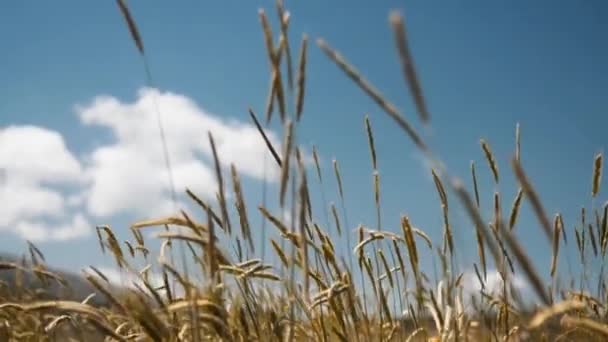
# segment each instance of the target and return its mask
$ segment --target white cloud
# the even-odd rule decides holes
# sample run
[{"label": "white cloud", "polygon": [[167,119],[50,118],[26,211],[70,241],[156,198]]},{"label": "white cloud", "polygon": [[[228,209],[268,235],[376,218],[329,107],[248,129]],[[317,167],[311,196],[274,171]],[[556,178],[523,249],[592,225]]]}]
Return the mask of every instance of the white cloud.
[{"label": "white cloud", "polygon": [[[254,126],[236,121],[227,121],[207,112],[187,97],[169,92],[162,93],[151,89],[142,89],[134,103],[124,103],[113,97],[99,96],[88,105],[77,107],[77,113],[84,124],[102,126],[111,130],[115,138],[114,142],[93,151],[85,172],[91,184],[87,205],[88,210],[94,215],[101,217],[109,216],[124,211],[145,214],[152,212],[167,211],[170,207],[169,187],[157,119],[157,105],[163,116],[163,125],[174,174],[176,190],[181,193],[187,185],[202,196],[213,198],[217,190],[210,146],[207,135],[208,130],[213,132],[220,160],[225,167],[233,162],[241,174],[259,179],[264,176],[263,157],[269,152]],[[269,168],[268,177],[275,180],[278,173],[276,168]],[[275,146],[279,146],[278,140],[272,132],[267,133]]]},{"label": "white cloud", "polygon": [[72,184],[82,184],[82,168],[80,163],[67,148],[62,136],[58,133],[47,129],[33,126],[9,126],[0,129],[0,207],[0,230],[11,230],[21,236],[32,241],[55,240],[64,240],[72,236],[83,236],[88,230],[86,219],[79,213],[72,220],[52,226],[48,220],[56,221],[65,219],[66,211],[65,195],[62,186]]},{"label": "white cloud", "polygon": [[[278,170],[272,162],[265,172],[263,158],[269,151],[253,125],[234,120],[228,120],[207,112],[186,96],[144,88],[139,91],[134,102],[125,102],[110,96],[97,96],[87,104],[74,107],[81,124],[109,130],[113,140],[86,152],[80,160],[67,148],[63,137],[59,132],[36,126],[14,126],[0,127],[0,221],[0,230],[10,231],[33,241],[65,240],[81,237],[91,232],[95,222],[102,218],[106,220],[121,214],[128,214],[138,218],[161,217],[173,211],[170,192],[157,119],[157,108],[161,110],[166,139],[171,160],[176,190],[183,200],[183,190],[188,187],[203,197],[214,199],[217,188],[212,156],[207,132],[212,131],[222,165],[226,167],[234,163],[242,177],[261,179],[266,175],[271,182],[278,177]],[[266,132],[276,148],[280,150],[280,144],[274,132]],[[230,183],[226,172],[226,184]]]},{"label": "white cloud", "polygon": [[[108,280],[114,286],[124,287],[132,289],[137,289],[136,285],[141,288],[145,288],[143,280],[137,275],[124,270],[120,270],[115,268],[110,267],[100,266],[101,267],[96,267]],[[161,274],[149,271],[147,280],[153,288],[158,288],[164,286],[164,282]],[[183,289],[179,286],[176,288],[172,288],[175,294],[179,296],[183,295]],[[166,294],[165,290],[161,288],[157,293],[164,297]],[[93,270],[87,269],[87,273],[97,275]],[[169,284],[172,285],[172,281],[170,277]]]},{"label": "white cloud", "polygon": [[81,175],[81,167],[79,162],[68,150],[61,135],[54,131],[34,126],[9,126],[0,130],[0,168],[5,171],[6,182],[14,182],[22,184],[37,184],[41,182],[56,183],[71,183],[79,180]]},{"label": "white cloud", "polygon": [[[134,282],[143,287],[143,283],[139,277],[127,271],[122,271],[118,269],[110,267],[100,266],[101,267],[96,267],[109,281],[113,285],[134,287]],[[163,281],[161,276],[157,274],[150,273],[149,278],[151,286],[159,286],[163,285]],[[86,271],[91,274],[97,274],[90,270]]]},{"label": "white cloud", "polygon": [[83,214],[79,213],[74,216],[71,221],[60,224],[52,224],[42,221],[21,221],[17,223],[14,229],[23,237],[34,242],[49,241],[64,241],[88,235],[91,231],[93,226],[88,221]]},{"label": "white cloud", "polygon": [[[463,299],[468,303],[472,297],[480,298],[480,291],[483,287],[474,271],[467,271],[463,276],[462,282],[463,292]],[[485,285],[484,292],[494,296],[503,296],[503,280],[498,270],[493,269],[489,269],[485,281]],[[528,299],[531,295],[530,283],[518,273],[514,274],[510,273],[509,276],[508,283],[518,296]],[[509,296],[516,294],[509,290],[508,291]]]}]

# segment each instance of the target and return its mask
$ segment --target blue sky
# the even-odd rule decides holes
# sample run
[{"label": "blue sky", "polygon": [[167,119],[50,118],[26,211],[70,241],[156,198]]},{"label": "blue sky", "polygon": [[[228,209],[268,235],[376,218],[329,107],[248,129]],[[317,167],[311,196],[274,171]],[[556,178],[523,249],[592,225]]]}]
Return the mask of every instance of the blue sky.
[{"label": "blue sky", "polygon": [[[469,161],[477,161],[483,207],[489,210],[494,187],[478,141],[486,138],[498,158],[505,214],[509,210],[517,189],[508,162],[513,153],[515,122],[522,126],[522,157],[524,166],[536,186],[550,215],[562,211],[569,232],[578,221],[580,206],[591,206],[590,183],[593,155],[607,148],[606,128],[608,124],[605,99],[608,88],[608,49],[603,39],[608,30],[608,5],[602,1],[513,1],[493,2],[471,1],[287,1],[286,5],[292,14],[291,37],[294,52],[304,31],[313,41],[321,36],[339,50],[421,129],[402,77],[388,22],[389,9],[401,9],[405,17],[411,47],[431,113],[431,126],[427,138],[453,172],[470,184]],[[0,39],[2,43],[0,89],[0,129],[32,125],[61,134],[67,149],[86,170],[93,151],[117,142],[113,132],[101,124],[84,125],[76,106],[92,109],[96,96],[107,95],[124,105],[136,102],[139,90],[146,85],[142,62],[130,39],[126,27],[113,2],[22,2],[4,2],[0,8],[5,17],[0,23]],[[273,1],[176,2],[154,1],[129,1],[143,37],[155,82],[161,89],[194,101],[199,109],[231,127],[229,119],[248,123],[248,106],[262,113],[268,84],[268,65],[256,10],[263,6],[276,25]],[[305,114],[298,138],[308,147],[316,143],[323,157],[329,200],[337,200],[330,159],[338,158],[344,179],[350,225],[375,224],[370,163],[363,119],[369,113],[376,137],[382,183],[383,218],[386,229],[396,229],[403,213],[438,241],[441,235],[441,215],[438,198],[425,165],[417,158],[414,146],[392,121],[327,59],[314,44],[310,44]],[[90,264],[111,265],[110,259],[101,256],[93,233],[64,241],[39,241],[51,264],[76,270]],[[526,202],[517,232],[540,270],[548,270],[550,250]],[[43,222],[67,223],[80,210],[90,225],[110,224],[127,238],[127,224],[143,216],[128,212],[94,216],[86,209],[71,209],[61,218]],[[467,218],[454,212],[451,218],[457,234],[456,241],[466,265],[476,256],[472,227]],[[0,250],[15,253],[26,251],[23,237],[14,233],[14,222],[26,219],[18,216],[4,230]],[[251,212],[259,202],[261,187],[253,172],[244,182]],[[60,193],[77,193],[83,184],[59,185]],[[165,121],[172,122],[172,109],[164,106]],[[58,160],[43,154],[45,165]],[[593,205],[603,206],[604,194]],[[200,140],[206,142],[206,132],[201,131]],[[4,196],[19,197],[19,191]],[[571,252],[570,262],[579,260]],[[13,161],[4,159],[4,168]]]}]

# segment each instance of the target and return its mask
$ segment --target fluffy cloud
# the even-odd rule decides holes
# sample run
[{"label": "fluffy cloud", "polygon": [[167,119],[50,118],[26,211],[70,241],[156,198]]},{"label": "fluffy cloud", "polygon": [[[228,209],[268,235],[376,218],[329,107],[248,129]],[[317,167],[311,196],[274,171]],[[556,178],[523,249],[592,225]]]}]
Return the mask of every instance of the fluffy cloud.
[{"label": "fluffy cloud", "polygon": [[[111,267],[101,266],[100,267],[96,267],[108,280],[112,285],[124,288],[137,289],[137,285],[141,288],[145,288],[143,280],[137,275],[124,270]],[[157,273],[149,272],[147,280],[152,287],[157,288],[164,286],[164,282],[161,274]],[[184,292],[182,287],[178,285],[176,288],[172,288],[174,295],[183,296]],[[156,292],[162,297],[166,297],[166,292],[163,288]],[[96,274],[92,269],[86,269],[87,273],[94,275]],[[168,282],[172,285],[172,279]]]},{"label": "fluffy cloud", "polygon": [[81,166],[77,159],[70,153],[66,146],[62,136],[58,133],[47,129],[34,126],[10,126],[0,130],[0,168],[4,170],[5,181],[9,180],[19,184],[38,184],[42,182],[57,183],[67,183],[79,180],[81,173]]},{"label": "fluffy cloud", "polygon": [[[140,90],[134,102],[124,102],[112,96],[98,96],[88,103],[74,107],[81,124],[108,130],[113,140],[90,151],[79,159],[70,152],[59,132],[36,126],[0,126],[0,229],[9,230],[25,238],[37,241],[62,240],[84,236],[93,230],[92,222],[109,219],[119,214],[152,217],[168,214],[173,209],[168,178],[159,131],[158,112],[162,113],[164,132],[171,161],[176,190],[180,195],[187,186],[206,198],[214,198],[217,188],[213,166],[213,160],[207,133],[212,131],[223,166],[234,164],[242,176],[260,180],[266,175],[269,180],[276,180],[279,170],[270,162],[266,171],[263,162],[267,149],[254,126],[235,120],[228,120],[207,112],[186,96],[145,88]],[[274,145],[281,148],[276,135],[272,132],[266,132]]]},{"label": "fluffy cloud", "polygon": [[[212,198],[217,190],[215,175],[212,168],[212,153],[206,132],[212,131],[222,165],[234,164],[243,175],[261,179],[264,175],[263,155],[269,153],[254,126],[236,121],[224,120],[203,110],[187,97],[168,92],[162,93],[152,89],[142,89],[134,103],[123,103],[113,97],[99,96],[88,105],[77,107],[78,115],[84,124],[101,126],[111,130],[115,139],[113,143],[93,151],[85,173],[91,184],[87,197],[87,208],[94,216],[105,217],[125,211],[144,213],[167,211],[170,207],[169,186],[157,118],[157,110],[164,114],[163,125],[177,190],[181,192],[187,186],[204,196]],[[277,168],[269,167],[267,176],[275,180],[277,173]],[[269,131],[270,140],[278,147],[276,136]]]},{"label": "fluffy cloud", "polygon": [[0,204],[0,229],[13,231],[21,236],[34,241],[53,240],[64,240],[72,236],[81,236],[85,234],[88,224],[82,214],[78,213],[70,220],[52,226],[49,222],[64,219],[67,212],[64,185],[81,184],[83,171],[80,163],[67,148],[61,135],[51,130],[33,126],[11,126],[0,129]]},{"label": "fluffy cloud", "polygon": [[[96,267],[108,280],[111,284],[119,286],[126,286],[135,288],[135,283],[143,287],[143,283],[140,278],[136,275],[132,274],[127,271],[123,271],[112,267],[100,266],[101,267]],[[161,275],[150,273],[149,278],[150,284],[155,287],[163,285],[163,280]],[[91,270],[87,270],[87,274],[88,273],[95,275],[96,273]]]},{"label": "fluffy cloud", "polygon": [[[480,291],[483,287],[474,271],[467,271],[463,276],[462,282],[463,290],[463,299],[468,303],[474,297],[480,300]],[[515,292],[508,291],[509,296],[519,296],[520,298],[531,299],[532,295],[530,284],[521,274],[517,273],[515,274],[509,274],[511,287]],[[484,292],[496,296],[502,296],[503,292],[503,280],[498,271],[494,269],[489,271],[488,269]]]},{"label": "fluffy cloud", "polygon": [[32,241],[37,242],[48,240],[63,241],[80,237],[85,236],[89,233],[92,226],[82,213],[78,213],[71,219],[73,220],[64,223],[54,224],[42,221],[21,221],[16,224],[14,228],[16,232]]}]

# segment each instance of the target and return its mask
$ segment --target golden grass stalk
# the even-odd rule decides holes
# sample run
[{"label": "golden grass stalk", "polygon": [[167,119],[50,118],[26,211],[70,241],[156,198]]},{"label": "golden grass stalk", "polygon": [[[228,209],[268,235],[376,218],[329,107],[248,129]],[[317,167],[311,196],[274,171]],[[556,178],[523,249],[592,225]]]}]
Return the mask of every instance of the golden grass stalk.
[{"label": "golden grass stalk", "polygon": [[563,241],[564,241],[564,245],[567,245],[568,241],[567,240],[567,235],[566,233],[562,215],[558,213],[556,219],[557,219],[557,223],[560,227],[560,229]]},{"label": "golden grass stalk", "polygon": [[39,263],[37,259],[39,258],[44,262],[46,261],[44,256],[42,252],[40,251],[36,245],[31,242],[32,241],[27,240],[28,248],[33,264],[36,265]]},{"label": "golden grass stalk", "polygon": [[562,316],[561,322],[562,326],[567,327],[572,327],[581,328],[604,336],[604,338],[608,338],[608,326],[588,318],[578,317],[573,317],[569,315]]},{"label": "golden grass stalk", "polygon": [[385,99],[383,95],[352,66],[345,58],[332,48],[322,39],[318,39],[317,44],[326,55],[337,64],[348,77],[354,82],[369,96],[399,125],[413,141],[418,148],[427,153],[428,148],[422,139],[411,125],[403,116],[392,103]]},{"label": "golden grass stalk", "polygon": [[97,226],[96,228],[96,232],[98,240],[98,242],[100,246],[100,248],[103,254],[105,254],[105,245],[103,241],[104,241],[102,237],[101,232],[102,230],[100,226]]},{"label": "golden grass stalk", "polygon": [[283,154],[282,158],[283,162],[281,167],[280,186],[280,193],[279,202],[282,209],[285,203],[285,196],[287,189],[290,171],[290,159],[292,151],[294,140],[293,124],[290,120],[286,125],[286,131],[284,139]]},{"label": "golden grass stalk", "polygon": [[335,175],[338,187],[338,191],[341,199],[344,200],[344,194],[342,180],[338,162],[336,159],[333,159],[332,162]]},{"label": "golden grass stalk", "polygon": [[552,232],[551,225],[538,195],[534,189],[531,183],[525,173],[520,163],[513,158],[511,163],[514,170],[516,176],[520,183],[522,189],[532,205],[532,206],[537,217],[540,222],[547,239],[552,240]]},{"label": "golden grass stalk", "polygon": [[377,249],[377,253],[381,260],[391,287],[392,288],[394,288],[394,282],[391,269],[382,249]]},{"label": "golden grass stalk", "polygon": [[60,315],[51,320],[45,327],[44,330],[46,334],[53,332],[57,326],[58,326],[64,322],[69,322],[71,323],[73,327],[77,327],[77,324],[72,317],[73,316],[65,315]]},{"label": "golden grass stalk", "polygon": [[380,177],[379,172],[375,171],[373,174],[374,194],[374,200],[376,208],[377,224],[378,228],[382,230],[381,211],[380,206],[381,208],[380,199]]},{"label": "golden grass stalk", "polygon": [[428,338],[428,333],[427,333],[425,328],[421,327],[419,327],[409,334],[409,335],[405,341],[408,342],[413,342],[418,335],[423,334],[427,336]]},{"label": "golden grass stalk", "polygon": [[304,103],[305,88],[306,76],[306,63],[308,39],[307,35],[303,35],[300,51],[299,62],[297,81],[296,106],[296,119],[299,123],[303,111]]},{"label": "golden grass stalk", "polygon": [[557,268],[557,264],[559,252],[559,240],[562,228],[564,228],[560,225],[559,218],[559,214],[555,216],[554,223],[554,227],[552,253],[550,272],[551,277],[555,277],[555,272]]},{"label": "golden grass stalk", "polygon": [[502,226],[498,229],[501,231],[503,239],[505,239],[511,251],[514,255],[524,273],[527,277],[535,291],[542,301],[544,305],[549,305],[551,302],[550,296],[547,291],[538,273],[534,268],[532,263],[517,240],[514,235],[505,231]]},{"label": "golden grass stalk", "polygon": [[[597,246],[595,234],[591,225],[590,224],[587,226],[588,230],[587,231],[589,235],[594,254],[596,257],[598,254],[598,246]],[[584,227],[582,227],[582,230],[584,230]]]},{"label": "golden grass stalk", "polygon": [[118,6],[128,26],[129,31],[136,46],[140,54],[144,55],[144,50],[143,41],[132,16],[124,0],[116,0]]},{"label": "golden grass stalk", "polygon": [[275,91],[276,82],[275,78],[278,76],[274,73],[272,73],[270,77],[270,81],[267,98],[266,99],[265,114],[266,122],[267,124],[271,122],[274,109],[274,103],[276,95],[276,89]]},{"label": "golden grass stalk", "polygon": [[188,227],[192,228],[192,231],[200,235],[201,232],[207,232],[208,229],[205,225],[193,223],[187,219],[174,216],[167,217],[136,222],[131,225],[131,229],[140,229],[150,227],[154,227],[166,225],[172,225],[184,227]]},{"label": "golden grass stalk", "polygon": [[499,176],[498,167],[495,159],[491,149],[488,143],[483,139],[481,139],[480,142],[481,147],[484,153],[485,157],[492,172],[495,182],[498,183],[499,181]]},{"label": "golden grass stalk", "polygon": [[273,36],[271,28],[264,10],[259,8],[258,14],[262,28],[264,37],[264,41],[266,46],[266,49],[268,56],[269,63],[273,66],[277,63],[278,57],[275,53],[274,45],[273,40]]},{"label": "golden grass stalk", "polygon": [[321,184],[322,182],[322,175],[320,167],[320,160],[318,154],[318,152],[316,146],[313,145],[312,152],[313,160],[315,165],[316,173],[317,171],[317,176],[320,182]]},{"label": "golden grass stalk", "polygon": [[608,202],[606,202],[603,209],[602,221],[601,225],[600,230],[602,237],[602,253],[605,254],[605,252],[608,246]]},{"label": "golden grass stalk", "polygon": [[120,247],[120,245],[112,229],[108,226],[100,226],[99,228],[105,232],[107,236],[106,240],[112,252],[119,267],[122,268],[125,264],[124,256]]},{"label": "golden grass stalk", "polygon": [[416,280],[417,287],[420,292],[421,289],[421,280],[419,268],[419,261],[417,249],[413,234],[413,230],[409,220],[407,216],[401,216],[401,226],[408,251],[410,263]]},{"label": "golden grass stalk", "polygon": [[[488,246],[496,264],[500,264],[501,259],[499,250],[495,240],[483,222],[478,207],[476,207],[469,195],[460,181],[456,180],[452,185],[456,193],[463,204],[467,212],[471,218],[478,234],[478,241],[483,240]],[[485,277],[485,270],[484,275]]]},{"label": "golden grass stalk", "polygon": [[[274,89],[274,94],[276,95],[279,106],[279,113],[283,122],[286,116],[285,100],[283,90],[280,67],[280,55],[275,51],[273,42],[272,33],[268,19],[263,9],[259,9],[258,13],[262,27],[267,52],[272,72],[272,80],[273,86],[271,86],[271,94],[273,93],[272,89]],[[282,40],[286,37],[282,35]],[[268,120],[271,119],[269,115]]]},{"label": "golden grass stalk", "polygon": [[389,21],[393,29],[396,44],[404,77],[408,85],[418,111],[420,117],[423,122],[428,122],[430,117],[420,84],[407,41],[407,36],[402,16],[396,11],[392,11],[389,17]]},{"label": "golden grass stalk", "polygon": [[126,245],[130,255],[132,256],[130,257],[135,257],[135,250],[132,245],[128,240],[123,240],[124,244]]},{"label": "golden grass stalk", "polygon": [[371,124],[368,115],[365,115],[365,124],[368,141],[368,145],[369,145],[372,162],[372,166],[374,170],[377,170],[377,156],[376,151],[373,134]]},{"label": "golden grass stalk", "polygon": [[8,303],[0,304],[0,310],[11,308],[20,311],[32,311],[55,310],[80,314],[90,318],[99,322],[105,322],[107,321],[104,315],[97,309],[89,305],[76,302],[59,300],[55,301],[51,300],[52,301],[39,301],[27,304],[22,304]]},{"label": "golden grass stalk", "polygon": [[278,154],[276,150],[272,145],[272,144],[264,131],[264,130],[260,124],[255,114],[251,108],[249,108],[249,112],[250,116],[254,122],[255,125],[262,137],[267,147],[271,153],[275,161],[280,168],[282,165],[281,159]]},{"label": "golden grass stalk", "polygon": [[309,276],[310,270],[308,256],[308,247],[307,238],[305,234],[307,206],[307,187],[306,174],[302,164],[300,165],[301,169],[301,181],[299,193],[300,193],[300,206],[299,221],[300,235],[303,240],[303,242],[300,247],[300,251],[303,262],[303,266],[304,288],[305,298],[308,303],[308,298],[310,291],[310,281]]},{"label": "golden grass stalk", "polygon": [[445,190],[445,189],[440,179],[435,170],[436,169],[431,169],[432,176],[438,193],[440,197],[441,205],[445,207],[447,210],[448,206],[447,196]]},{"label": "golden grass stalk", "polygon": [[[487,275],[487,267],[485,251],[484,242],[483,237],[480,231],[476,229],[476,234],[477,248],[478,254],[482,268],[483,272],[484,278],[485,279]],[[478,184],[476,174],[475,163],[471,160],[470,166],[474,190],[475,202],[478,211],[480,207],[480,199],[479,195]]]},{"label": "golden grass stalk", "polygon": [[[125,313],[126,309],[120,300],[114,296],[110,290],[109,290],[95,279],[92,275],[85,273],[85,279],[96,289],[100,292],[114,305],[119,309],[121,313]],[[108,278],[104,279],[105,280]]]},{"label": "golden grass stalk", "polygon": [[515,226],[517,219],[523,196],[523,189],[519,188],[516,196],[512,205],[512,208],[510,213],[509,222],[509,230],[513,230]]},{"label": "golden grass stalk", "polygon": [[274,215],[273,215],[265,208],[260,206],[258,208],[264,217],[266,217],[280,232],[283,237],[288,237],[291,235],[288,228],[287,227],[279,218]]},{"label": "golden grass stalk", "polygon": [[535,329],[540,327],[546,322],[553,317],[575,310],[582,310],[586,308],[586,304],[584,302],[577,300],[567,300],[555,304],[549,307],[544,308],[539,311],[532,317],[528,323],[527,328],[530,329]]},{"label": "golden grass stalk", "polygon": [[230,235],[232,230],[231,227],[230,220],[227,207],[223,176],[222,177],[221,165],[218,154],[216,146],[215,141],[211,132],[208,132],[208,137],[214,161],[216,177],[218,184],[218,198],[221,212],[222,216],[222,225]]},{"label": "golden grass stalk", "polygon": [[501,207],[500,200],[500,196],[499,192],[495,192],[494,195],[494,227],[497,228],[502,220]]},{"label": "golden grass stalk", "polygon": [[214,212],[210,206],[197,196],[190,190],[186,188],[186,194],[203,209],[204,212],[210,214],[213,220],[220,228],[224,229],[221,218]]},{"label": "golden grass stalk", "polygon": [[601,153],[598,153],[594,159],[594,165],[592,181],[592,197],[596,197],[599,192],[601,183],[602,173],[602,165],[603,157]]},{"label": "golden grass stalk", "polygon": [[287,267],[289,266],[288,258],[284,252],[278,244],[274,239],[271,239],[271,244],[279,257],[284,266]]},{"label": "golden grass stalk", "polygon": [[480,199],[479,195],[478,184],[476,174],[475,164],[472,160],[470,164],[473,184],[474,188],[475,202],[478,208],[480,207]]},{"label": "golden grass stalk", "polygon": [[168,339],[170,335],[170,330],[166,323],[161,320],[161,317],[157,316],[147,303],[139,296],[129,298],[128,303],[130,310],[130,315],[133,320],[139,323],[147,335],[154,340],[162,341]]},{"label": "golden grass stalk", "polygon": [[243,195],[242,188],[239,175],[236,170],[236,168],[233,163],[231,166],[231,173],[233,186],[236,199],[235,203],[240,220],[241,232],[242,235],[249,244],[250,249],[253,251],[255,250],[253,240],[251,233],[245,201]]},{"label": "golden grass stalk", "polygon": [[289,41],[288,29],[290,20],[290,16],[289,12],[285,11],[283,0],[277,0],[276,6],[279,22],[281,32],[281,36],[284,37],[284,48],[287,59],[287,68],[288,84],[290,89],[293,89],[293,72],[291,52]]}]

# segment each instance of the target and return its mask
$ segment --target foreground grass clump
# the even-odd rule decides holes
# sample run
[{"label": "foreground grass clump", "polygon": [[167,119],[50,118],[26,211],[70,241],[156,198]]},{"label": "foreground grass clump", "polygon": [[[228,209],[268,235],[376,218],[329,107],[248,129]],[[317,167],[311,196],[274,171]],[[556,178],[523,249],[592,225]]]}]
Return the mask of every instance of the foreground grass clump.
[{"label": "foreground grass clump", "polygon": [[[329,206],[335,229],[318,222],[313,207],[310,184],[313,178],[324,188],[317,149],[313,149],[314,175],[310,177],[297,142],[297,129],[304,112],[308,38],[303,35],[297,63],[293,62],[288,32],[290,16],[278,0],[280,34],[277,45],[265,11],[259,11],[271,71],[269,95],[265,112],[266,123],[280,119],[285,128],[282,149],[272,145],[254,111],[248,110],[269,150],[269,154],[281,170],[278,198],[282,212],[291,212],[291,219],[286,221],[263,203],[257,209],[279,234],[267,234],[252,224],[236,167],[223,165],[215,147],[212,131],[208,136],[214,159],[219,191],[216,204],[208,203],[188,189],[187,194],[208,219],[200,223],[184,210],[174,216],[135,223],[130,227],[134,239],[120,243],[110,226],[97,227],[100,246],[134,282],[131,288],[118,288],[100,271],[93,268],[84,275],[96,297],[103,297],[104,303],[93,303],[94,296],[66,300],[64,296],[49,296],[49,287],[69,290],[70,284],[44,266],[42,253],[32,244],[30,262],[0,264],[1,272],[15,272],[15,284],[0,284],[0,341],[86,340],[91,341],[201,341],[205,340],[256,341],[346,341],[569,340],[602,341],[608,339],[605,281],[603,271],[598,278],[598,286],[592,286],[584,274],[565,287],[557,277],[560,247],[569,239],[577,243],[581,270],[605,256],[608,244],[608,206],[588,209],[596,219],[591,221],[583,208],[580,226],[567,230],[559,213],[551,222],[520,160],[519,125],[515,135],[515,158],[510,162],[520,187],[508,216],[500,210],[501,193],[495,193],[490,207],[495,208],[489,225],[479,211],[480,201],[475,164],[471,165],[473,188],[468,190],[450,174],[416,130],[394,106],[339,53],[323,40],[316,41],[319,48],[389,115],[433,165],[431,171],[443,213],[444,232],[442,241],[433,241],[404,214],[399,232],[384,231],[381,224],[381,187],[372,126],[368,116],[364,120],[370,149],[377,227],[357,226],[358,240],[352,243],[345,207],[345,195],[338,162],[333,163],[341,204]],[[464,275],[455,265],[456,247],[449,217],[452,195],[458,200],[473,222],[479,260],[471,263],[482,289],[473,294],[465,292]],[[538,217],[539,225],[553,248],[549,274],[543,274],[535,268],[513,232],[523,200],[529,202]],[[394,13],[389,16],[404,77],[422,121],[429,124],[431,119],[408,46],[402,16]],[[433,280],[421,267],[421,251],[428,248],[436,256],[442,272]],[[512,285],[515,274],[527,279],[540,302],[532,306]],[[156,261],[142,232],[149,227],[167,227],[158,236],[162,245]],[[124,1],[117,1],[139,52],[145,57],[143,43]],[[598,154],[594,160],[590,195],[596,199],[601,189],[602,155]],[[495,183],[500,181],[498,163],[487,140],[479,141]],[[488,266],[499,269],[501,289],[486,288]],[[36,286],[23,286],[22,274],[31,274],[39,280]],[[279,265],[267,263],[264,256],[268,245]],[[343,238],[348,249],[347,256],[339,252]],[[264,234],[262,247],[255,246],[258,234]],[[175,255],[181,255],[187,262],[175,263]],[[227,201],[231,192],[235,207]],[[232,188],[226,187],[228,175]]]}]

